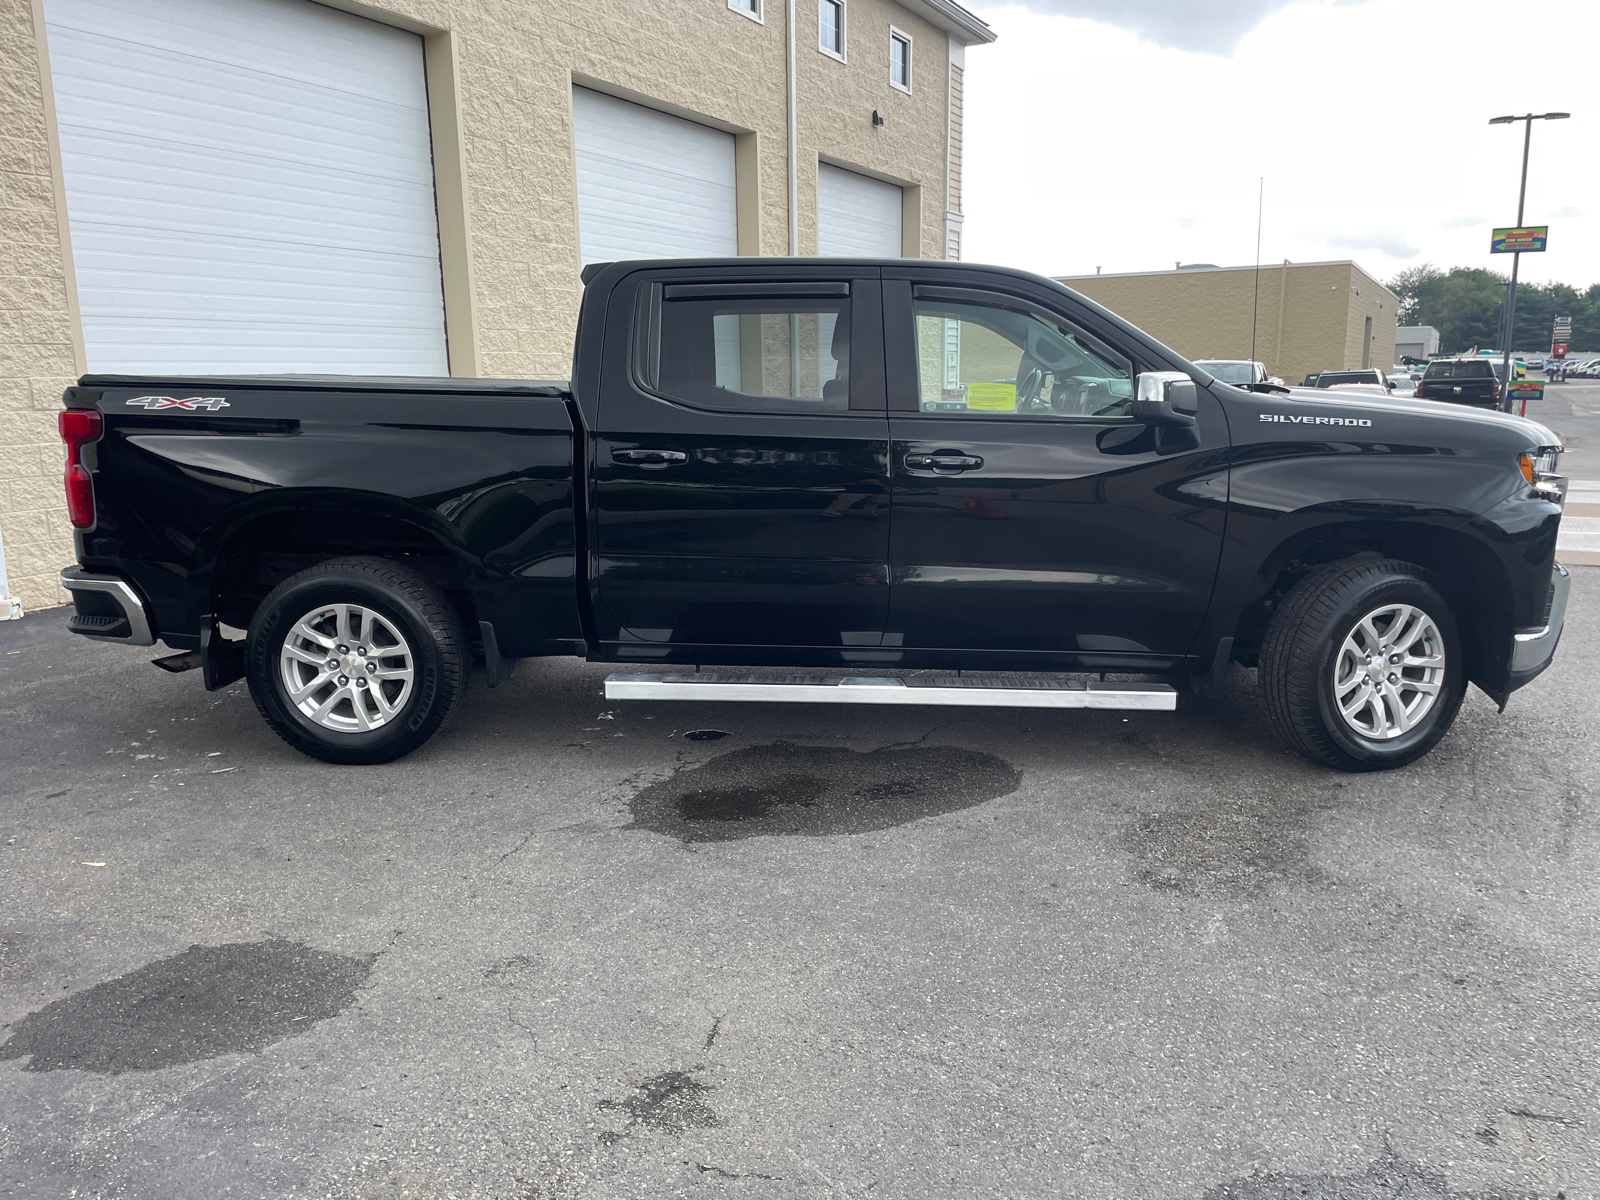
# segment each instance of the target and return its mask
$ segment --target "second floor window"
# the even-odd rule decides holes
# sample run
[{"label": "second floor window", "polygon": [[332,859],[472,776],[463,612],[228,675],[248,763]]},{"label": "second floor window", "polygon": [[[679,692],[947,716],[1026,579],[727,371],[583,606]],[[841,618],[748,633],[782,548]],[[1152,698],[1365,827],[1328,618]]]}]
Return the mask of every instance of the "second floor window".
[{"label": "second floor window", "polygon": [[732,10],[738,12],[759,22],[763,20],[761,8],[761,0],[728,0],[728,7]]},{"label": "second floor window", "polygon": [[819,0],[819,48],[828,54],[842,59],[844,55],[844,5],[842,0]]},{"label": "second floor window", "polygon": [[890,81],[893,86],[909,93],[911,89],[911,37],[891,28],[890,47]]}]

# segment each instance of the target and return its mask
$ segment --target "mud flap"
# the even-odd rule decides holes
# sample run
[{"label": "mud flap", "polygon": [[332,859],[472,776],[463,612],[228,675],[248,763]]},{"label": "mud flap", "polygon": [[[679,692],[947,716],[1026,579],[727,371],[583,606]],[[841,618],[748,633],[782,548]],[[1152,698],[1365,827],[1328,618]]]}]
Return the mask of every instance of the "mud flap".
[{"label": "mud flap", "polygon": [[487,686],[492,689],[507,681],[512,674],[518,661],[514,658],[507,658],[500,654],[495,629],[491,622],[479,621],[480,636],[483,650],[485,675]]},{"label": "mud flap", "polygon": [[243,678],[245,671],[245,642],[227,639],[218,631],[215,615],[207,614],[201,618],[199,630],[199,654],[206,691],[216,691]]}]

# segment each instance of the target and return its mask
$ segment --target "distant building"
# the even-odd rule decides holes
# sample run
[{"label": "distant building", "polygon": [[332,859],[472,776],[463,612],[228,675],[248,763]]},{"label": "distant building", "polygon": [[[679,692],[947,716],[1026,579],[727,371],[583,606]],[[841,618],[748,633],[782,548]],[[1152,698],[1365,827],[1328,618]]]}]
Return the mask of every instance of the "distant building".
[{"label": "distant building", "polygon": [[1408,357],[1425,362],[1429,357],[1439,353],[1441,341],[1439,329],[1429,326],[1409,326],[1396,328],[1395,362],[1400,363],[1404,357]]},{"label": "distant building", "polygon": [[1190,359],[1211,358],[1249,359],[1254,326],[1255,358],[1293,385],[1312,372],[1374,366],[1386,371],[1395,363],[1397,297],[1351,260],[1312,263],[1287,263],[1256,268],[1181,264],[1176,270],[1058,277],[1060,281],[1115,312]]}]

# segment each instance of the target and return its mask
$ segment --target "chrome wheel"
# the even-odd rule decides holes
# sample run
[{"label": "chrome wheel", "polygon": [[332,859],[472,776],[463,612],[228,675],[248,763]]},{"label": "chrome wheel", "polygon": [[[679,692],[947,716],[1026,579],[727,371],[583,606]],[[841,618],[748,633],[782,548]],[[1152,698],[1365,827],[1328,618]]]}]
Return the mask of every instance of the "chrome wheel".
[{"label": "chrome wheel", "polygon": [[1436,703],[1444,685],[1446,666],[1445,641],[1435,622],[1423,609],[1407,604],[1388,604],[1369,613],[1358,622],[1344,640],[1334,664],[1332,688],[1335,705],[1347,725],[1363,737],[1381,742],[1397,738],[1416,728]]},{"label": "chrome wheel", "polygon": [[382,727],[399,715],[410,697],[414,682],[415,664],[412,649],[395,625],[381,614],[357,604],[336,603],[320,605],[292,624],[280,654],[281,677],[289,701],[310,721],[327,730],[344,733],[362,733]]}]

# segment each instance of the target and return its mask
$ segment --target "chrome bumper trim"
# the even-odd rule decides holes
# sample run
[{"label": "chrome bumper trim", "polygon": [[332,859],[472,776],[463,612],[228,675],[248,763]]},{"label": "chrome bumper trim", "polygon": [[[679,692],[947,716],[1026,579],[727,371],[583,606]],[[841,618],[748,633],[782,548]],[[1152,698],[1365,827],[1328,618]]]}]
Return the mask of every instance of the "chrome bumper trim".
[{"label": "chrome bumper trim", "polygon": [[130,627],[130,636],[103,636],[85,633],[79,635],[95,640],[135,646],[152,646],[156,641],[150,615],[142,599],[129,583],[117,576],[86,571],[80,567],[68,567],[61,572],[61,585],[68,590],[107,593],[119,604]]},{"label": "chrome bumper trim", "polygon": [[1564,566],[1558,562],[1554,566],[1552,583],[1553,593],[1548,623],[1542,628],[1514,635],[1510,669],[1513,676],[1540,668],[1551,659],[1562,631],[1570,586],[1570,574]]}]

